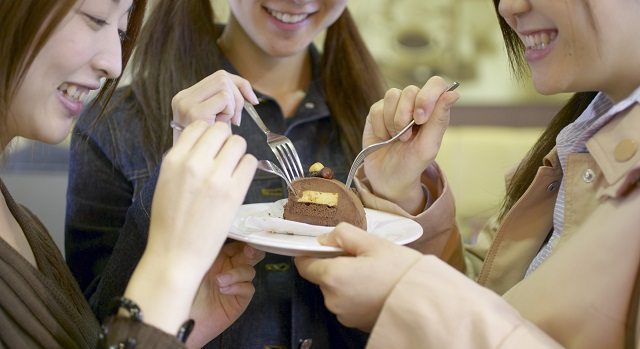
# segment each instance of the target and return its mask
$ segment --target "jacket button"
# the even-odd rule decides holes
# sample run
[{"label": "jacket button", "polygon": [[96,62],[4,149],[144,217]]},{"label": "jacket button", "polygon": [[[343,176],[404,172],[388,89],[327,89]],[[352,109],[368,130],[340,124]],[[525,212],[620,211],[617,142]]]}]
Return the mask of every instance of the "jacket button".
[{"label": "jacket button", "polygon": [[546,187],[547,192],[553,192],[557,190],[559,185],[559,182],[557,181],[555,181],[551,183]]},{"label": "jacket button", "polygon": [[620,162],[624,162],[629,160],[636,154],[638,146],[635,140],[628,139],[624,139],[618,143],[614,151],[614,156],[616,161]]},{"label": "jacket button", "polygon": [[310,349],[312,346],[312,339],[307,338],[307,339],[302,340],[302,338],[299,342],[299,349]]},{"label": "jacket button", "polygon": [[306,109],[311,109],[315,108],[315,104],[312,102],[306,102],[304,105]]},{"label": "jacket button", "polygon": [[583,177],[582,178],[585,183],[591,183],[595,178],[595,173],[592,169],[588,169],[583,173]]}]

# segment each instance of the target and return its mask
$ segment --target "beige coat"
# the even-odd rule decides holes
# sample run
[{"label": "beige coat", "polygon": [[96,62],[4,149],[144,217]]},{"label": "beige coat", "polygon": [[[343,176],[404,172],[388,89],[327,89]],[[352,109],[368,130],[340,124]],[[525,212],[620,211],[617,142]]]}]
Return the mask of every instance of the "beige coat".
[{"label": "beige coat", "polygon": [[[547,155],[531,186],[505,217],[501,226],[489,223],[480,233],[476,245],[464,248],[464,267],[455,247],[460,241],[454,219],[453,198],[444,178],[435,168],[423,177],[432,194],[439,197],[427,211],[414,218],[424,226],[425,236],[414,247],[426,253],[433,253],[467,273],[477,284],[433,256],[425,256],[408,271],[389,297],[371,334],[368,348],[513,348],[546,347],[588,348],[624,348],[626,339],[635,334],[636,342],[626,346],[640,348],[638,323],[631,323],[638,315],[638,276],[640,261],[640,139],[640,107],[636,107],[613,120],[588,141],[589,154],[571,154],[567,161],[564,231],[552,255],[534,272],[524,279],[524,274],[552,227],[552,214],[562,173],[555,150]],[[371,195],[366,178],[358,182],[365,205],[409,216],[397,206]]]}]

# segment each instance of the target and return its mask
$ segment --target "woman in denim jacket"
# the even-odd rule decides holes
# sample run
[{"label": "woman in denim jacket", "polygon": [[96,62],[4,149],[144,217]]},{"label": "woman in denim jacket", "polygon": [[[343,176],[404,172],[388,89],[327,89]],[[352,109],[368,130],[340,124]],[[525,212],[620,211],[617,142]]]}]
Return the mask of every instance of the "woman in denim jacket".
[{"label": "woman in denim jacket", "polygon": [[[115,103],[106,110],[110,117],[98,123],[93,120],[102,107],[96,106],[79,120],[72,137],[66,225],[66,256],[70,266],[98,315],[104,315],[109,300],[120,294],[139,258],[146,239],[150,206],[161,158],[172,144],[172,131],[169,125],[173,115],[169,101],[178,92],[205,78],[222,86],[230,84],[240,75],[251,82],[260,101],[256,108],[271,131],[286,135],[294,142],[305,168],[317,160],[333,168],[338,179],[344,180],[352,159],[361,147],[361,137],[369,107],[384,95],[383,83],[373,60],[361,39],[346,7],[346,0],[286,1],[265,4],[255,1],[229,1],[231,15],[225,27],[214,24],[214,14],[210,0],[162,1],[155,5],[146,22],[132,66],[132,83],[116,92]],[[290,257],[267,254],[265,260],[257,266],[256,293],[244,315],[207,347],[214,348],[292,348],[313,346],[319,348],[362,348],[367,339],[365,333],[343,327],[325,307],[323,298],[318,288],[299,277]],[[258,172],[250,188],[244,203],[271,202],[284,197],[283,183],[279,178]],[[266,144],[264,135],[251,120],[243,120],[232,132],[246,139],[249,152],[259,159],[276,160]],[[312,42],[324,28],[327,32],[322,56]],[[177,120],[186,126],[193,120]]]}]

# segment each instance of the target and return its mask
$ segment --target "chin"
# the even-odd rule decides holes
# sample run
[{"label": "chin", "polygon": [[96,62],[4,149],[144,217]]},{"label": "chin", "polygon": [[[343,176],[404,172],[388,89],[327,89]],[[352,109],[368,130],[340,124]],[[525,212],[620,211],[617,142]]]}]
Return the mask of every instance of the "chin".
[{"label": "chin", "polygon": [[534,80],[534,86],[536,90],[536,91],[542,95],[554,95],[560,93],[566,92],[565,89],[561,88],[556,82],[556,84],[550,83],[546,81],[539,81],[535,79]]},{"label": "chin", "polygon": [[44,143],[55,145],[61,143],[66,140],[70,131],[70,127],[63,128],[65,129],[60,129],[52,130],[46,134],[40,134],[37,140]]}]

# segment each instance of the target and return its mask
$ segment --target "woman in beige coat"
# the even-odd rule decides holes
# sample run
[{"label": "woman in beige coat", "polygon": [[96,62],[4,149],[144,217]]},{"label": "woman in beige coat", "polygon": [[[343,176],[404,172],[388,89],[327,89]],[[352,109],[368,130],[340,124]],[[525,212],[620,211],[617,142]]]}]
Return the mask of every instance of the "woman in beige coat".
[{"label": "woman in beige coat", "polygon": [[[448,184],[433,162],[448,119],[450,103],[434,97],[444,90],[445,82],[434,77],[421,89],[409,87],[401,91],[392,91],[371,109],[364,138],[365,145],[387,138],[413,117],[420,126],[415,133],[369,157],[360,171],[359,189],[367,205],[416,218],[435,245],[418,247],[437,256],[423,254],[381,240],[345,223],[323,239],[322,243],[340,246],[352,256],[329,259],[297,258],[296,263],[302,275],[321,286],[327,305],[344,324],[371,331],[369,348],[508,348],[513,347],[640,348],[638,318],[640,246],[640,105],[640,42],[634,39],[640,30],[640,0],[494,0],[511,62],[517,73],[525,72],[527,62],[537,91],[544,94],[576,91],[509,179],[502,209],[479,234],[476,245],[463,247],[462,254],[451,253],[451,247],[436,243],[458,233],[454,220],[454,203]],[[377,166],[406,169],[392,177],[400,187],[426,183],[434,203],[417,216],[372,195],[369,183],[387,179],[367,176]],[[442,260],[465,271],[465,276]]]}]

